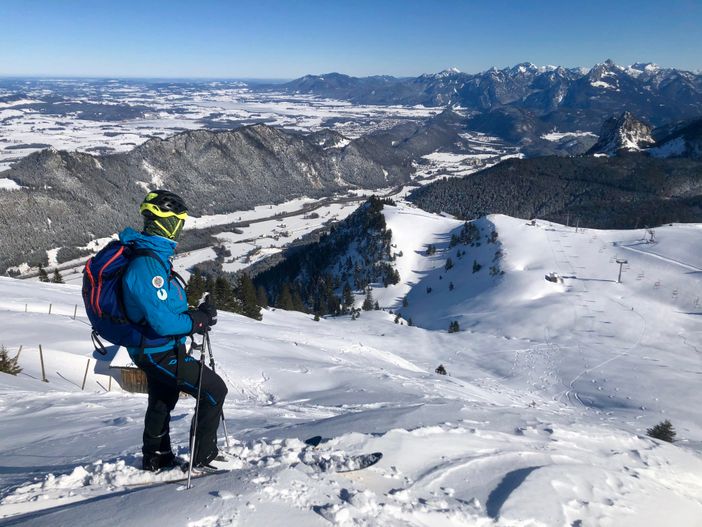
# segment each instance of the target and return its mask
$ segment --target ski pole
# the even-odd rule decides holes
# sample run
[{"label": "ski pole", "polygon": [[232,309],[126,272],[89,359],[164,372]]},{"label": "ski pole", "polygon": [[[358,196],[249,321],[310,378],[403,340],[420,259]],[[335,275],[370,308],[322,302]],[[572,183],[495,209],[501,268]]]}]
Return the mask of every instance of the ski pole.
[{"label": "ski pole", "polygon": [[[215,371],[215,362],[213,356],[209,334],[209,330],[205,330],[205,341],[207,345],[208,352],[210,360],[210,367],[214,373]],[[222,408],[221,415],[221,420],[225,437],[225,441],[227,448],[230,448],[230,443],[228,434],[227,429],[226,422]]]},{"label": "ski pole", "polygon": [[200,358],[200,366],[199,379],[196,400],[195,412],[193,424],[193,434],[191,444],[191,448],[187,482],[186,489],[191,489],[191,478],[193,465],[196,449],[196,442],[198,419],[198,413],[201,394],[201,390],[205,358],[204,343],[202,344]]}]

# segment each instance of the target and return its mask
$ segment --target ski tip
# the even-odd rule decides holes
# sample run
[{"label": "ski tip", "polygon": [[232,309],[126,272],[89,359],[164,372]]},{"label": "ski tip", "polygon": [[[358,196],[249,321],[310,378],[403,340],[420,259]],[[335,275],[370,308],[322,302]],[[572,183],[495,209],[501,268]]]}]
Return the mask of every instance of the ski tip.
[{"label": "ski tip", "polygon": [[304,440],[304,442],[306,445],[315,447],[319,445],[322,441],[322,436],[318,435],[317,435]]}]

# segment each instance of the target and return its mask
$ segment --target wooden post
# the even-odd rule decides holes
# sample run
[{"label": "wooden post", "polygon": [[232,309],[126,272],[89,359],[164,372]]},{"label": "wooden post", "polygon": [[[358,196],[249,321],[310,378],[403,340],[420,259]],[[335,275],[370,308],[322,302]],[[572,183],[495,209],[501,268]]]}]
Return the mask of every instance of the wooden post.
[{"label": "wooden post", "polygon": [[18,350],[17,354],[15,358],[15,361],[18,361],[22,350],[22,346],[21,344]]},{"label": "wooden post", "polygon": [[52,305],[50,302],[49,307],[48,315],[49,314],[50,316],[52,309]]},{"label": "wooden post", "polygon": [[76,318],[77,312],[77,303],[74,308],[73,320],[77,319]]},{"label": "wooden post", "polygon": [[28,305],[29,304],[25,303],[25,313],[29,312],[28,311]]},{"label": "wooden post", "polygon": [[40,344],[39,346],[40,361],[41,365],[42,379],[40,379],[44,382],[49,382],[46,378],[45,374],[45,370],[43,356],[43,352],[42,347]]},{"label": "wooden post", "polygon": [[85,371],[82,385],[81,390],[85,390],[84,389],[86,382],[88,371],[90,363],[90,359],[88,359],[87,362]]},{"label": "wooden post", "polygon": [[111,391],[112,377],[110,374],[108,381],[108,392],[110,392]]}]

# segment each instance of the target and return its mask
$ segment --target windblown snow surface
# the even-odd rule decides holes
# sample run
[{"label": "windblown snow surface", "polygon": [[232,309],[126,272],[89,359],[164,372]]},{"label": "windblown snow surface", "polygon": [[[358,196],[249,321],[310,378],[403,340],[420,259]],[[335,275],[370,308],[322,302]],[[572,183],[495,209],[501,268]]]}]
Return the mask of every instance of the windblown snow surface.
[{"label": "windblown snow surface", "polygon": [[[476,220],[481,232],[480,246],[447,246],[463,223],[404,205],[384,209],[391,229],[402,283],[373,291],[384,310],[316,322],[303,313],[266,310],[260,322],[223,312],[211,338],[216,360],[230,392],[224,409],[237,470],[196,480],[193,488],[139,470],[141,432],[147,396],[122,392],[108,361],[92,354],[87,321],[80,309],[73,320],[74,305],[81,303],[79,287],[0,279],[0,340],[14,355],[22,344],[20,376],[0,375],[0,524],[41,526],[160,525],[176,526],[279,525],[456,526],[460,525],[691,526],[702,523],[702,433],[699,388],[702,372],[702,310],[699,305],[702,260],[702,225],[674,225],[655,229],[655,243],[645,243],[646,231],[595,231],[496,216]],[[382,450],[385,458],[371,469],[345,474],[319,473],[302,460]],[[191,398],[183,398],[172,415],[173,440],[182,455],[187,455],[187,432],[194,405]],[[670,418],[679,435],[674,445],[646,437],[645,428]],[[306,448],[301,439],[320,434],[327,439],[316,449]],[[42,345],[47,383],[41,381],[38,345]],[[563,284],[543,280],[549,271],[561,274]],[[627,258],[620,284],[615,258]],[[460,332],[446,332],[450,321],[459,321]],[[437,254],[426,256],[427,243],[436,244]],[[440,363],[448,370],[447,377],[433,372]],[[486,241],[493,229],[499,234],[494,244]],[[397,324],[390,310],[403,312]],[[445,271],[448,256],[455,266]],[[474,260],[483,268],[473,273]]]}]

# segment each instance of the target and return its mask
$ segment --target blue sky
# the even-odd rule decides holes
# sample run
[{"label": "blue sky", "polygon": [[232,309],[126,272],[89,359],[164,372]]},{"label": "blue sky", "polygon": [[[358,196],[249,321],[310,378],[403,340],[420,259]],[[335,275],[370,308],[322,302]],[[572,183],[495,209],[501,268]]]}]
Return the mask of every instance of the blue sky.
[{"label": "blue sky", "polygon": [[159,0],[1,0],[0,5],[0,75],[262,78],[291,78],[310,73],[337,71],[353,75],[387,74],[405,76],[439,71],[452,65],[470,73],[530,61],[540,65],[589,66],[610,58],[621,64],[645,61],[693,70],[702,69],[702,1],[593,0],[578,2],[543,0],[486,1],[420,0],[271,1]]}]

